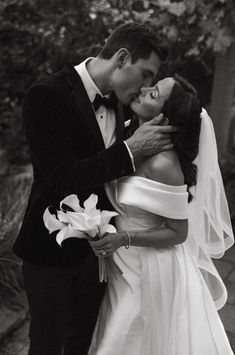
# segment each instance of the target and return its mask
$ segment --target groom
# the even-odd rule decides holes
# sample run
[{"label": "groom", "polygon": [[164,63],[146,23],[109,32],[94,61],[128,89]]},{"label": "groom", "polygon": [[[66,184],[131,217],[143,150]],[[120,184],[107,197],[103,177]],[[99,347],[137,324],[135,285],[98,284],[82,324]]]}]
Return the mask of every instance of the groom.
[{"label": "groom", "polygon": [[31,318],[30,331],[30,355],[68,355],[86,355],[90,344],[105,286],[99,282],[97,259],[86,240],[70,238],[63,242],[62,248],[56,243],[54,234],[49,235],[43,223],[43,213],[47,206],[58,207],[60,201],[69,194],[76,194],[82,202],[93,193],[98,194],[98,208],[112,210],[104,190],[104,183],[134,172],[136,157],[151,155],[164,150],[171,149],[172,145],[168,137],[173,128],[160,126],[161,116],[139,127],[134,136],[124,141],[124,120],[123,113],[125,109],[121,104],[128,105],[138,94],[141,87],[150,85],[156,74],[162,61],[166,59],[168,52],[168,46],[147,25],[127,24],[116,29],[108,39],[104,47],[96,58],[89,58],[75,67],[68,65],[61,71],[33,84],[25,98],[23,108],[23,122],[32,160],[34,179],[26,211],[20,232],[14,246],[14,251],[23,261],[24,280],[29,302]]}]

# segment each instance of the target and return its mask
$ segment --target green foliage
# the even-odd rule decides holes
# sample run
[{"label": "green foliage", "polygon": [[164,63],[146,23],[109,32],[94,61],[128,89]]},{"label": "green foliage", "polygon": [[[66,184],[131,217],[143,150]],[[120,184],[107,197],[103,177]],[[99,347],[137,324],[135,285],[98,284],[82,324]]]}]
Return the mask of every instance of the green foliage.
[{"label": "green foliage", "polygon": [[27,161],[27,154],[24,148],[25,146],[24,136],[22,132],[20,118],[20,108],[25,94],[31,83],[61,68],[67,60],[77,63],[88,55],[96,55],[99,44],[108,35],[102,20],[98,19],[92,19],[89,15],[89,8],[86,1],[81,0],[73,1],[66,1],[62,0],[55,2],[51,0],[46,1],[22,0],[7,0],[0,2],[0,56],[1,60],[0,71],[0,79],[1,83],[0,92],[0,156],[1,162],[9,162],[14,163]]},{"label": "green foliage", "polygon": [[203,105],[209,105],[214,65],[214,57],[215,53],[220,52],[224,53],[231,43],[235,41],[235,9],[234,0],[168,0],[101,0],[99,1],[93,1],[93,17],[98,16],[103,17],[112,29],[121,23],[128,21],[150,22],[160,34],[166,37],[171,45],[172,50],[171,57],[167,65],[162,67],[162,74],[174,72],[178,72],[190,80],[194,86],[198,89],[201,99]]},{"label": "green foliage", "polygon": [[224,52],[234,39],[235,15],[234,0],[187,0],[183,1],[175,0],[65,0],[0,0],[0,79],[1,83],[0,92],[0,165],[19,162],[24,163],[28,161],[28,155],[20,120],[20,111],[23,98],[31,83],[61,68],[67,60],[75,64],[90,55],[96,55],[104,40],[115,27],[121,23],[132,21],[149,22],[156,27],[156,31],[167,37],[172,47],[172,54],[168,64],[162,67],[162,74],[176,71],[188,78],[198,89],[203,105],[208,105],[210,98],[214,61],[214,53],[217,51]]},{"label": "green foliage", "polygon": [[0,306],[10,306],[13,298],[23,289],[22,272],[21,273],[20,261],[12,251],[12,245],[16,237],[21,224],[23,214],[25,210],[26,202],[29,191],[31,180],[31,173],[26,172],[20,174],[2,177],[1,175],[0,194],[0,269]]},{"label": "green foliage", "polygon": [[171,42],[183,41],[187,43],[188,47],[185,53],[199,55],[205,50],[210,49],[221,52],[225,51],[235,39],[234,35],[235,25],[235,8],[233,0],[187,0],[183,1],[177,0],[125,0],[120,1],[112,0],[104,0],[102,1],[93,1],[93,13],[108,17],[108,12],[114,28],[119,22],[134,20],[144,22],[152,22],[162,34],[166,35]]}]

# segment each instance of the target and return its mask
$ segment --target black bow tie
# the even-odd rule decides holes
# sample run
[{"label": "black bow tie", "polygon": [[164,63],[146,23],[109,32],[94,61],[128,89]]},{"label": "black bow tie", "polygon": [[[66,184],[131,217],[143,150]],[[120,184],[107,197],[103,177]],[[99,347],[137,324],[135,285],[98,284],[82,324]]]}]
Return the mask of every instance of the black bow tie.
[{"label": "black bow tie", "polygon": [[94,99],[93,105],[95,112],[101,106],[99,105],[104,105],[105,107],[110,109],[114,109],[117,103],[117,98],[113,95],[110,96],[110,98],[104,97],[98,94],[96,94],[95,101]]}]

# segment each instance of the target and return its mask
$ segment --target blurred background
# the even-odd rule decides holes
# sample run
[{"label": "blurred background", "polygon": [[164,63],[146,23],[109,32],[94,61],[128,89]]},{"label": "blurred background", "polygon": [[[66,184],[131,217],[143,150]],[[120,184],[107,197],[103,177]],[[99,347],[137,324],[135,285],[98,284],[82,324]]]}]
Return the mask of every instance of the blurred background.
[{"label": "blurred background", "polygon": [[235,228],[235,4],[234,0],[99,0],[2,0],[0,4],[0,175],[0,305],[12,306],[12,301],[21,291],[23,287],[19,262],[11,252],[11,246],[17,234],[24,211],[31,180],[30,162],[27,147],[21,125],[21,109],[22,101],[31,83],[62,68],[67,61],[77,64],[89,56],[95,56],[112,30],[120,24],[132,21],[147,22],[155,26],[157,32],[168,39],[172,49],[170,58],[167,64],[163,65],[159,75],[162,76],[176,72],[187,78],[197,89],[203,106],[207,109],[214,123],[218,145],[219,159],[230,209],[233,224]]}]

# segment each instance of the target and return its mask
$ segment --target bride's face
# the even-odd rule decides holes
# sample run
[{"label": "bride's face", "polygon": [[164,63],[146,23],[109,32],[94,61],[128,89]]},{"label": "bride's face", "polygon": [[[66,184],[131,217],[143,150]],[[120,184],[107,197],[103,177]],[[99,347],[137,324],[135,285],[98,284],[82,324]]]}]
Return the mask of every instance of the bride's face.
[{"label": "bride's face", "polygon": [[137,114],[137,116],[141,118],[146,121],[147,121],[157,116],[161,111],[165,102],[167,101],[169,97],[174,84],[174,79],[170,77],[164,79],[159,81],[154,87],[146,87],[141,89],[140,95],[131,102],[130,106],[133,112]]}]

